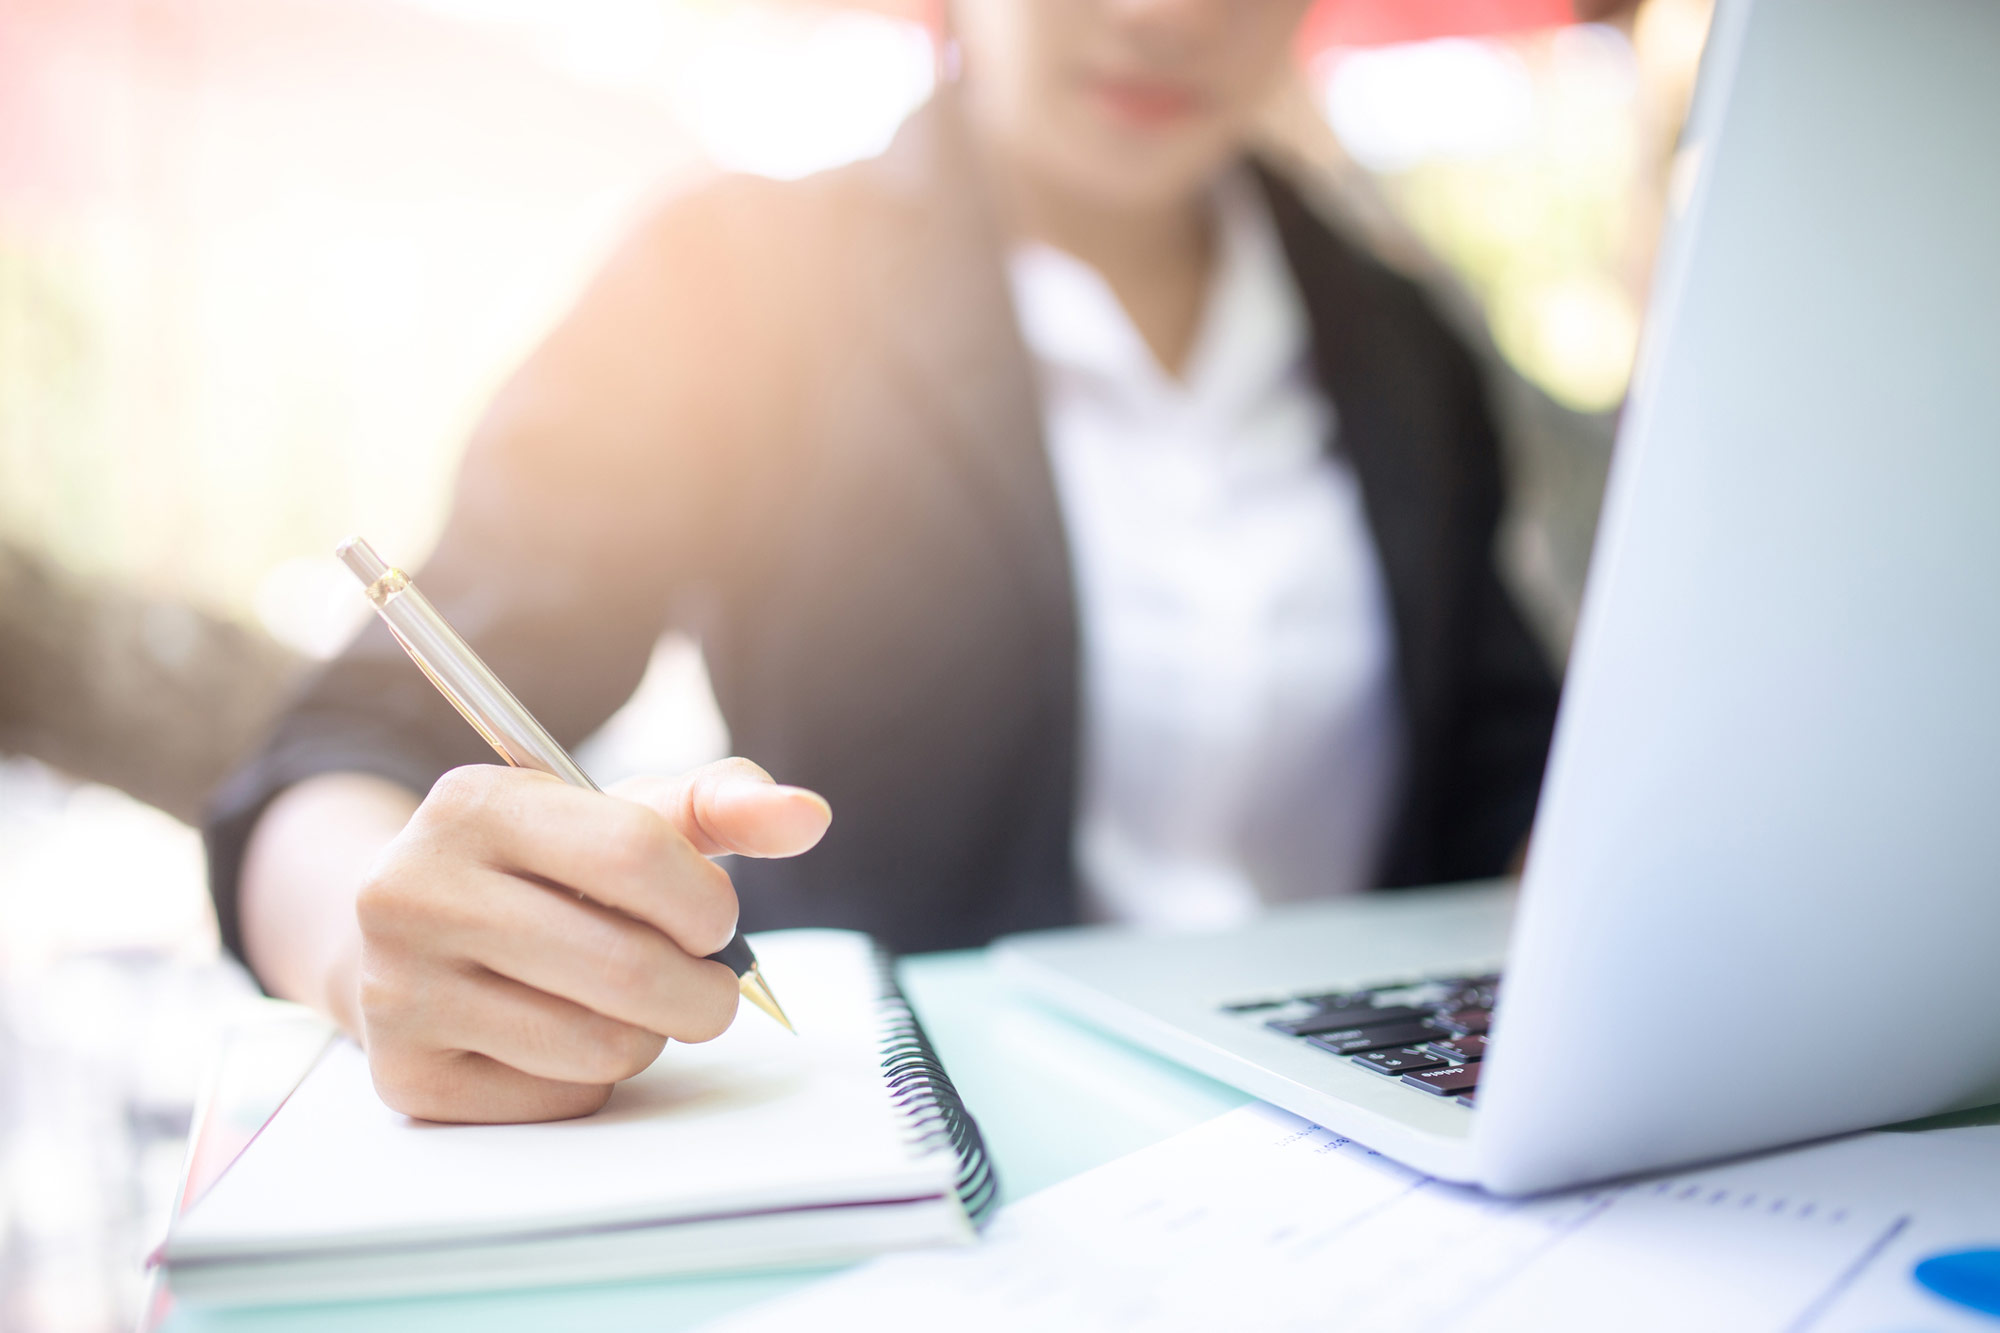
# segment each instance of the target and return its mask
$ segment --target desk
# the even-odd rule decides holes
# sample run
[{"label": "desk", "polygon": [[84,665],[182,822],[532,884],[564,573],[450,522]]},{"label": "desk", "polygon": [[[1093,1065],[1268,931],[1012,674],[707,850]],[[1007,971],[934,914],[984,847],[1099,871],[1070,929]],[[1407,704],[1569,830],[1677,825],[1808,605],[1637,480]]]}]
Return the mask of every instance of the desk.
[{"label": "desk", "polygon": [[[977,1116],[999,1167],[1004,1199],[1017,1198],[1160,1140],[1250,1100],[1244,1094],[1090,1030],[1011,991],[994,976],[983,951],[911,957],[901,965],[902,982],[955,1082]],[[391,1328],[427,1333],[568,1328],[673,1330],[687,1328],[740,1307],[797,1289],[815,1276],[796,1273],[627,1283],[458,1297],[253,1310],[216,1310],[182,1305],[163,1326],[171,1333],[304,1333]]]}]

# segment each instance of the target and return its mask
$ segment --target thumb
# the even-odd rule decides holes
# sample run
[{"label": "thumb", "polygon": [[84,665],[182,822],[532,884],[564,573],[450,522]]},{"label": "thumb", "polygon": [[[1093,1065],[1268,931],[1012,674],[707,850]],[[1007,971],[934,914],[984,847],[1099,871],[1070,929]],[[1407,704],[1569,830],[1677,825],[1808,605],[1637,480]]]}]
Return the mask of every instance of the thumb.
[{"label": "thumb", "polygon": [[807,851],[823,837],[831,821],[831,808],[823,797],[804,788],[778,784],[761,767],[743,758],[728,758],[673,777],[640,777],[614,785],[611,794],[648,806],[670,821],[704,856],[731,853],[759,857],[786,857]]}]

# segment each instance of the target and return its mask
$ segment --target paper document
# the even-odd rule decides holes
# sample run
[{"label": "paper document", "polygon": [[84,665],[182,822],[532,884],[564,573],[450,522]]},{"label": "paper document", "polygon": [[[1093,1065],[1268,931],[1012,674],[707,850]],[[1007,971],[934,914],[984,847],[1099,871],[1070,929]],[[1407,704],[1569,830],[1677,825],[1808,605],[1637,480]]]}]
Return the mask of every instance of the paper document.
[{"label": "paper document", "polygon": [[1926,1296],[1908,1276],[1924,1253],[2000,1239],[2000,1127],[1867,1135],[1750,1161],[1526,1201],[1507,1201],[1415,1174],[1357,1144],[1275,1108],[1256,1104],[1054,1187],[1004,1209],[980,1247],[884,1258],[713,1327],[733,1333],[881,1328],[885,1310],[920,1310],[940,1325],[963,1329],[1215,1330],[1378,1330],[1476,1328],[1485,1333],[1596,1329],[1766,1333],[1989,1329],[1995,1322]]}]

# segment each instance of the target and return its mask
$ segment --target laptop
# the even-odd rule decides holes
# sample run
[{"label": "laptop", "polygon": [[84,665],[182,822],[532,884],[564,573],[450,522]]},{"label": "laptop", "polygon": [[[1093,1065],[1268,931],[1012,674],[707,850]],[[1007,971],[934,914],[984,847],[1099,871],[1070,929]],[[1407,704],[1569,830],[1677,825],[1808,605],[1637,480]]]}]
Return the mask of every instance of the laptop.
[{"label": "laptop", "polygon": [[1671,218],[1633,393],[1623,424],[1531,848],[1519,888],[1494,884],[1383,893],[1279,911],[1230,933],[1175,937],[1096,927],[1011,937],[995,949],[1004,972],[1057,1007],[1434,1175],[1510,1194],[1537,1192],[2000,1101],[2000,150],[1999,5],[1938,0],[1720,0],[1682,152],[1690,177]]}]

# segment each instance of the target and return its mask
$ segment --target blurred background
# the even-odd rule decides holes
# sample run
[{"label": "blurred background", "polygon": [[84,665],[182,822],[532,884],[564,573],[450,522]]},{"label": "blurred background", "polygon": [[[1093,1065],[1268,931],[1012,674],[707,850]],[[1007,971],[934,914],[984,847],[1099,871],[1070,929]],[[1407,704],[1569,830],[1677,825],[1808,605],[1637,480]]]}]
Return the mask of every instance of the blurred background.
[{"label": "blurred background", "polygon": [[[251,741],[302,665],[336,651],[367,609],[328,551],[351,530],[415,568],[438,534],[459,449],[482,405],[650,197],[723,169],[792,178],[876,152],[930,89],[934,59],[921,1],[867,5],[745,0],[0,0],[0,1329],[129,1328],[145,1295],[141,1259],[165,1222],[205,1053],[255,988],[219,957],[193,828],[207,787]],[[1611,24],[1573,24],[1567,0],[1322,0],[1301,30],[1295,84],[1271,111],[1273,149],[1305,164],[1327,209],[1424,283],[1489,352],[1513,470],[1506,564],[1552,654],[1566,651],[1615,418],[1626,388],[1710,0],[1649,0]],[[664,641],[636,700],[590,745],[594,771],[680,766],[726,750],[693,643]]]}]

